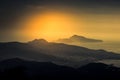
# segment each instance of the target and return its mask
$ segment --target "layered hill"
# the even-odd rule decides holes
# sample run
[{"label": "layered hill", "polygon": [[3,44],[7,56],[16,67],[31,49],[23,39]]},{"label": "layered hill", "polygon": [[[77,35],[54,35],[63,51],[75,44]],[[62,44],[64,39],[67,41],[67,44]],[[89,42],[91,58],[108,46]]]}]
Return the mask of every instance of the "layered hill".
[{"label": "layered hill", "polygon": [[22,80],[20,79],[25,80],[23,79],[31,80],[35,80],[44,79],[42,78],[47,79],[63,79],[61,80],[70,79],[90,79],[94,80],[103,79],[112,79],[112,80],[116,79],[120,79],[120,68],[115,67],[112,65],[108,65],[101,63],[90,63],[81,67],[77,68],[73,68],[59,65],[53,64],[55,63],[47,62],[43,62],[29,61],[17,58],[12,58],[14,59],[9,59],[2,61],[0,61],[0,79],[4,80],[8,79],[7,80],[13,79],[11,80]]},{"label": "layered hill", "polygon": [[94,50],[83,47],[76,46],[64,44],[62,43],[55,43],[47,42],[46,40],[42,39],[35,39],[35,40],[25,43],[16,42],[0,43],[0,60],[8,59],[17,57],[20,58],[31,60],[39,61],[43,61],[52,62],[58,64],[66,65],[69,66],[78,67],[82,65],[84,65],[88,63],[95,62],[99,60],[112,59],[118,59],[118,60],[120,59],[120,55],[115,53],[104,51],[106,50]]}]

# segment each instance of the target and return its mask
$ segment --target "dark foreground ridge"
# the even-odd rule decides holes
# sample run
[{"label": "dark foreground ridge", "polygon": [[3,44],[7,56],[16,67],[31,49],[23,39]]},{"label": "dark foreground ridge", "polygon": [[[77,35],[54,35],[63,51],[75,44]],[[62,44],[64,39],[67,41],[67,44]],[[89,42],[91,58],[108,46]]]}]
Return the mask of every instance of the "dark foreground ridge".
[{"label": "dark foreground ridge", "polygon": [[108,65],[101,63],[91,63],[76,69],[74,68],[58,65],[54,64],[50,62],[39,62],[23,60],[18,58],[13,58],[15,59],[11,59],[5,60],[0,62],[0,80],[7,80],[5,79],[12,80],[33,80],[50,79],[60,79],[65,80],[72,79],[76,80],[81,79],[93,79],[91,80],[96,79],[94,80],[103,79],[111,79],[115,80],[116,79],[120,79],[120,68],[115,67],[112,65]]}]

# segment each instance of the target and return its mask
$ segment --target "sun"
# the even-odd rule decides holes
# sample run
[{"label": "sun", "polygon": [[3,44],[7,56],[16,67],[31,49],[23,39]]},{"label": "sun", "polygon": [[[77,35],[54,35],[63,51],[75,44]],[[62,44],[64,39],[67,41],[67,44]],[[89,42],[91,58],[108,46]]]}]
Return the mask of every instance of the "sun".
[{"label": "sun", "polygon": [[26,26],[25,32],[32,38],[43,38],[49,40],[47,41],[52,41],[58,39],[58,38],[62,38],[67,36],[72,35],[72,33],[74,29],[73,27],[74,25],[72,18],[70,17],[71,16],[63,13],[58,12],[60,13],[56,12],[47,12],[45,13],[39,14],[31,16],[28,21],[27,21],[25,26]]}]

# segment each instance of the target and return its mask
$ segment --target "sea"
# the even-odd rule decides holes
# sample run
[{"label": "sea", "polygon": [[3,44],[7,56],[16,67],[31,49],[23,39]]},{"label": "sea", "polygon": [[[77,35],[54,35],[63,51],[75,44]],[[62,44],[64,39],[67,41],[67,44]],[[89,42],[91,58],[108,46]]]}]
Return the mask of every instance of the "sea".
[{"label": "sea", "polygon": [[75,45],[85,47],[90,49],[101,50],[99,49],[105,50],[109,52],[113,52],[119,54],[120,54],[120,42],[110,41],[106,41],[106,42],[92,43],[78,43]]}]

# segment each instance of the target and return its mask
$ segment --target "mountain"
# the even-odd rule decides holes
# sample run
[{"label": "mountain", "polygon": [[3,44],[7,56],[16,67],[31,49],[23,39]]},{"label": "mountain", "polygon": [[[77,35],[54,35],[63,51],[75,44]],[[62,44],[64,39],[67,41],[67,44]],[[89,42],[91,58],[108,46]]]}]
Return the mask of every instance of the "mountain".
[{"label": "mountain", "polygon": [[27,42],[30,44],[38,44],[36,45],[41,44],[47,44],[49,43],[45,40],[43,39],[36,39],[32,41]]},{"label": "mountain", "polygon": [[29,75],[32,76],[38,74],[44,75],[42,74],[46,75],[50,75],[50,73],[53,74],[51,73],[56,73],[54,75],[58,73],[62,73],[59,71],[65,72],[70,71],[68,70],[74,71],[74,69],[70,67],[63,66],[54,64],[55,63],[48,62],[44,62],[30,61],[18,58],[14,58],[10,59],[4,60],[0,62],[0,70],[5,71],[9,69],[13,69],[16,68],[21,67],[25,69],[25,67],[27,71],[25,72]]},{"label": "mountain", "polygon": [[75,35],[71,36],[70,38],[62,39],[57,40],[57,42],[68,43],[77,43],[84,42],[82,43],[89,42],[89,43],[96,42],[104,42],[101,40],[93,39],[87,38],[83,36]]},{"label": "mountain", "polygon": [[119,79],[120,77],[118,76],[120,73],[120,68],[116,67],[112,66],[114,65],[109,65],[101,63],[90,63],[86,65],[79,68],[78,69],[79,72],[84,76],[85,75],[86,77],[86,74],[88,78],[95,78],[95,80],[97,80],[99,77],[100,80],[103,79],[103,80],[106,79],[114,79],[112,80],[117,79]]},{"label": "mountain", "polygon": [[62,66],[54,64],[50,62],[43,62],[27,61],[22,59],[16,58],[12,58],[14,59],[8,59],[0,62],[0,79],[3,78],[2,80],[5,79],[3,80],[9,79],[7,80],[11,79],[18,80],[24,79],[23,80],[25,79],[30,80],[37,80],[42,78],[46,79],[44,78],[53,77],[61,77],[67,75],[65,74],[71,75],[76,72],[76,70],[70,67]]},{"label": "mountain", "polygon": [[35,40],[27,42],[28,43],[12,42],[4,43],[0,43],[0,61],[3,60],[17,57],[20,58],[30,60],[46,62],[51,62],[56,64],[69,66],[76,67],[77,67],[88,64],[89,63],[99,61],[99,60],[114,59],[120,60],[120,54],[112,53],[113,52],[108,52],[104,50],[94,50],[82,47],[70,45],[65,44],[61,43],[57,43],[47,42],[46,40],[42,39],[35,39]]},{"label": "mountain", "polygon": [[8,80],[12,79],[13,80],[19,80],[23,79],[24,80],[24,79],[31,80],[40,80],[42,78],[47,79],[45,78],[52,79],[64,79],[62,80],[69,79],[96,79],[94,80],[103,79],[112,79],[112,80],[116,79],[120,79],[120,68],[115,67],[111,65],[107,65],[102,63],[90,63],[84,66],[78,68],[74,68],[58,65],[55,64],[50,62],[43,62],[29,61],[17,58],[11,58],[13,59],[8,59],[0,62],[0,79],[4,80],[8,79]]}]

